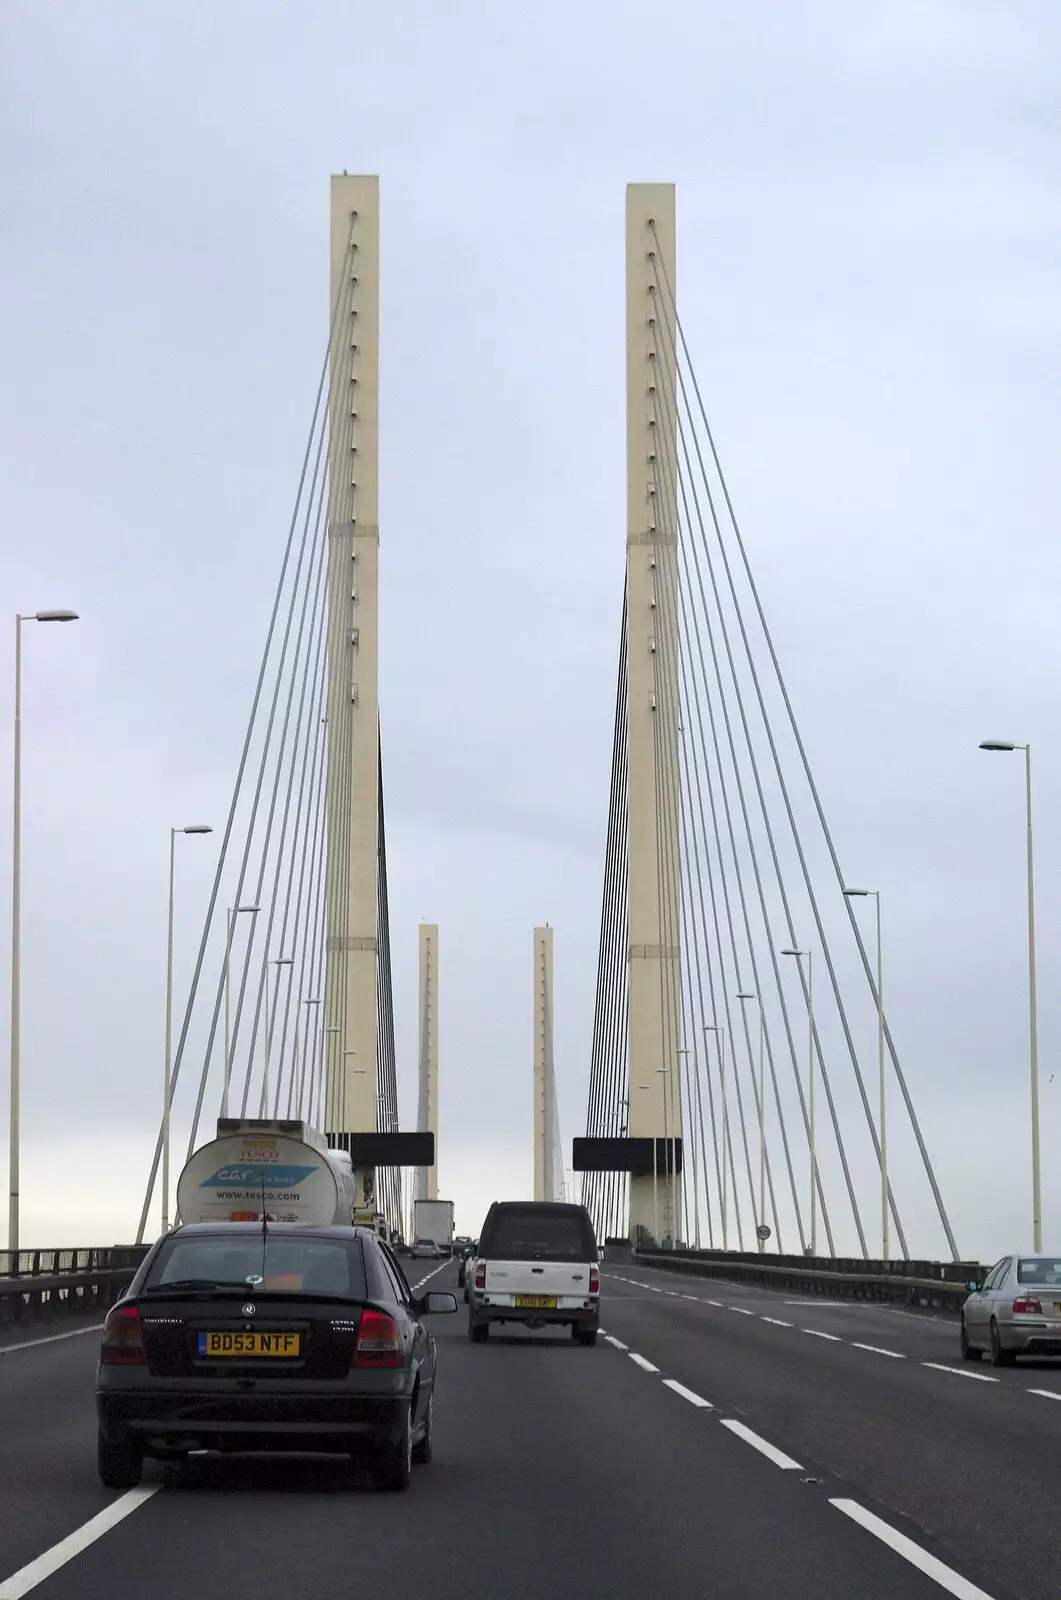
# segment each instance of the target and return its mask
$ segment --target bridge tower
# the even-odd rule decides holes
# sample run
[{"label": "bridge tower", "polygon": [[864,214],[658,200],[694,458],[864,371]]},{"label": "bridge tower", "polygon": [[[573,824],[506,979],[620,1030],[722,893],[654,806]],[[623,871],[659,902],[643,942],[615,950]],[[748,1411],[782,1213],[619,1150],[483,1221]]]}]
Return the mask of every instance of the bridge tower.
[{"label": "bridge tower", "polygon": [[378,503],[379,178],[342,175],[331,179],[331,302],[336,314],[329,373],[328,725],[326,929],[327,1131],[364,1132],[377,1129],[379,912]]},{"label": "bridge tower", "polygon": [[556,1178],[554,1156],[555,1089],[553,1063],[553,930],[547,926],[534,929],[534,1044],[533,1117],[533,1199],[540,1201],[552,1201],[556,1196]]},{"label": "bridge tower", "polygon": [[434,1200],[437,1196],[438,1103],[438,925],[421,924],[419,931],[418,1077],[419,1085],[417,1130],[434,1135],[436,1155],[435,1166],[417,1168],[416,1198]]},{"label": "bridge tower", "polygon": [[[655,352],[675,349],[674,310],[655,292],[654,254],[662,257],[672,289],[675,284],[675,190],[671,184],[629,184],[626,195],[627,503],[628,952],[629,1034],[628,1038],[629,1136],[672,1141],[681,1137],[678,1046],[680,1018],[678,672],[676,506],[677,484],[676,389],[674,363],[657,361]],[[661,1143],[657,1175],[632,1175],[629,1186],[630,1233],[636,1239],[638,1226],[677,1238],[676,1181],[668,1173]]]}]

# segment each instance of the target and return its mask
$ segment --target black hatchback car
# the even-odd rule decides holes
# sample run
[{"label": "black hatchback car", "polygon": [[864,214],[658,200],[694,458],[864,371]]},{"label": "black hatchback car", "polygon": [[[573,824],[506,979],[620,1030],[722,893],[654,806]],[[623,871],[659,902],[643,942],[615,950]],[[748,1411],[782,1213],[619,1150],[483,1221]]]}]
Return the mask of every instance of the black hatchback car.
[{"label": "black hatchback car", "polygon": [[371,1453],[376,1484],[389,1490],[408,1487],[412,1463],[431,1460],[436,1348],[423,1319],[429,1313],[457,1311],[454,1295],[434,1292],[417,1299],[389,1247],[369,1228],[218,1223],[185,1225],[159,1239],[105,1322],[97,1373],[98,1459],[100,1478],[110,1488],[131,1488],[139,1482],[144,1458],[181,1459],[194,1450]]}]

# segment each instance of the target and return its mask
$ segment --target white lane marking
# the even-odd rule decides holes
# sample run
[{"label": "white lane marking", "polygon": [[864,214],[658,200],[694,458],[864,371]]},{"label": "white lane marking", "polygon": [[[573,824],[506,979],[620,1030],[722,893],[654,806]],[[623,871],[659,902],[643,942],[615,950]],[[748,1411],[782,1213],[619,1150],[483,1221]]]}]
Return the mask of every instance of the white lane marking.
[{"label": "white lane marking", "polygon": [[712,1404],[674,1379],[663,1379],[664,1386],[669,1388],[695,1406],[699,1408],[713,1409]]},{"label": "white lane marking", "polygon": [[443,1263],[416,1283],[409,1286],[415,1290],[419,1289],[432,1278],[442,1271],[451,1263],[444,1261]]},{"label": "white lane marking", "polygon": [[639,1354],[634,1352],[629,1352],[629,1358],[645,1371],[652,1373],[658,1373],[660,1369]]},{"label": "white lane marking", "polygon": [[733,1419],[720,1419],[723,1426],[741,1438],[779,1467],[786,1470],[802,1470],[800,1464],[765,1440],[742,1423]]},{"label": "white lane marking", "polygon": [[853,1347],[866,1351],[897,1359],[906,1359],[905,1355],[901,1353],[874,1346],[856,1341],[851,1341]]},{"label": "white lane marking", "polygon": [[655,1286],[651,1285],[640,1285],[643,1287],[647,1287],[651,1292],[660,1293],[664,1293],[661,1289]]},{"label": "white lane marking", "polygon": [[864,1528],[929,1577],[958,1600],[991,1600],[986,1592],[922,1549],[910,1539],[853,1500],[835,1498],[828,1502]]},{"label": "white lane marking", "polygon": [[9,1354],[43,1345],[84,1335],[89,1332],[101,1331],[104,1324],[94,1324],[57,1334],[0,1347],[0,1356]]},{"label": "white lane marking", "polygon": [[771,1324],[784,1327],[792,1327],[793,1324],[784,1320],[764,1315],[759,1319]]},{"label": "white lane marking", "polygon": [[800,1331],[813,1336],[833,1342],[842,1342],[839,1336],[813,1329],[805,1328]]},{"label": "white lane marking", "polygon": [[1030,1389],[1028,1392],[1035,1395],[1059,1401],[1061,1401],[1061,1393],[1040,1389]]},{"label": "white lane marking", "polygon": [[604,1336],[607,1342],[617,1349],[625,1352],[630,1348],[624,1343],[612,1335],[606,1333]]},{"label": "white lane marking", "polygon": [[730,1306],[729,1309],[743,1315],[752,1316],[756,1315],[753,1311],[740,1307],[734,1306]]},{"label": "white lane marking", "polygon": [[933,1362],[920,1363],[925,1367],[979,1381],[994,1383],[1001,1382],[998,1378],[966,1369]]},{"label": "white lane marking", "polygon": [[713,1307],[721,1309],[724,1308],[723,1303],[712,1300],[708,1300],[707,1303]]},{"label": "white lane marking", "polygon": [[41,1555],[0,1583],[0,1600],[20,1600],[155,1494],[162,1485],[156,1484],[133,1489],[120,1496],[101,1512]]},{"label": "white lane marking", "polygon": [[688,1294],[683,1294],[682,1297],[687,1300],[697,1302],[699,1301],[699,1297]]}]

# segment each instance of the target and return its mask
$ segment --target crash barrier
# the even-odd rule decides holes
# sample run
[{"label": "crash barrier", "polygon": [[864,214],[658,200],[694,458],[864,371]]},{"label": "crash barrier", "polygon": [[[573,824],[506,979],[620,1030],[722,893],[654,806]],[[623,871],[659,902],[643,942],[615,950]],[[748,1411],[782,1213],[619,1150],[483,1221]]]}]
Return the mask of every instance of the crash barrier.
[{"label": "crash barrier", "polygon": [[150,1245],[28,1250],[15,1253],[0,1249],[0,1338],[25,1325],[100,1313],[110,1307],[128,1286]]},{"label": "crash barrier", "polygon": [[975,1262],[871,1261],[854,1258],[828,1258],[680,1249],[671,1251],[643,1245],[631,1253],[633,1261],[703,1277],[739,1282],[831,1298],[871,1301],[958,1314],[972,1289],[981,1287],[987,1270]]}]

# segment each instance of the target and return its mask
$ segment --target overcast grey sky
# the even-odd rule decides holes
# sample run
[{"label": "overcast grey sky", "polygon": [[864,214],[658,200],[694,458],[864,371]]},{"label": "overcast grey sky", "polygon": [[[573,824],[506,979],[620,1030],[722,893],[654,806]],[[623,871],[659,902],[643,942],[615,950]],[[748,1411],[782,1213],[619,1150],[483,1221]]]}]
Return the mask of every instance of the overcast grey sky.
[{"label": "overcast grey sky", "polygon": [[[26,635],[23,1232],[28,1243],[104,1242],[131,1234],[160,1096],[167,828],[223,818],[296,479],[327,321],[328,175],[340,169],[380,173],[382,218],[382,710],[403,1108],[414,1113],[416,922],[438,920],[442,939],[441,1185],[472,1230],[492,1196],[526,1189],[530,1172],[531,928],[556,927],[558,1073],[565,1137],[583,1123],[624,553],[623,194],[630,179],[677,183],[681,309],[845,871],[885,889],[890,1016],[964,1252],[988,1256],[1030,1235],[1022,796],[1019,762],[977,753],[981,737],[1035,743],[1047,1234],[1061,1235],[1060,1127],[1061,795],[1057,408],[1061,341],[1061,13],[1047,0],[865,4],[357,4],[81,5],[9,0],[0,9],[0,586],[9,610],[73,605],[80,624]],[[193,840],[181,855],[178,964],[186,977],[215,857]],[[938,1254],[943,1241],[897,1131],[897,1187],[913,1245]],[[0,773],[10,768],[9,718],[0,738]]]}]

